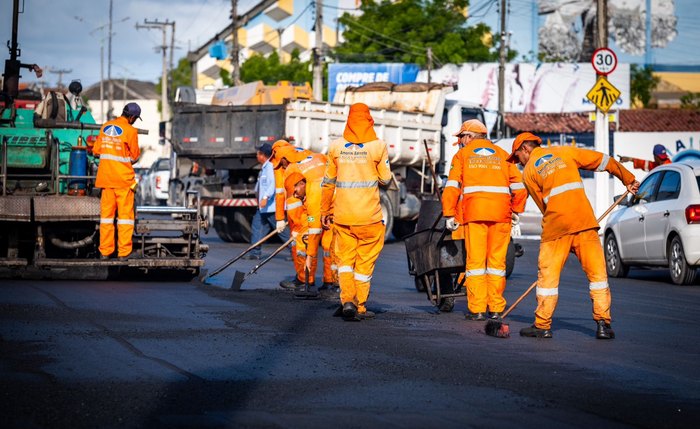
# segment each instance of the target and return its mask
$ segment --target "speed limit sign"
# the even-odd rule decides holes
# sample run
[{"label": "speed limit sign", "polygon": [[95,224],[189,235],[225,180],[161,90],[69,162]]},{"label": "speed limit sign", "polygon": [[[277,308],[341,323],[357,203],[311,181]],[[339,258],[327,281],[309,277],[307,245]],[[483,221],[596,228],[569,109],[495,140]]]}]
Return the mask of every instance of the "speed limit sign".
[{"label": "speed limit sign", "polygon": [[613,72],[617,66],[617,58],[615,54],[611,49],[605,48],[600,48],[594,51],[591,62],[596,73],[600,75],[607,75]]}]

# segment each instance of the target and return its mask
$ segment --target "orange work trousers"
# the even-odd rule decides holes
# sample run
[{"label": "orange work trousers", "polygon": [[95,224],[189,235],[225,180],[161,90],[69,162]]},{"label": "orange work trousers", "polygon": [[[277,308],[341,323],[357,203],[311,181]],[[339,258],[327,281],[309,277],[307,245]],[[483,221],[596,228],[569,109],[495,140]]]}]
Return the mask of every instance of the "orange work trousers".
[{"label": "orange work trousers", "polygon": [[[323,230],[321,239],[321,243],[323,258],[323,283],[333,283],[337,281],[336,269],[334,259],[334,253],[332,250],[333,232],[330,230]],[[297,272],[297,278],[303,282],[305,279],[305,267],[307,252],[307,243],[304,242],[301,232],[297,237],[295,241],[296,254],[295,258],[295,268]],[[318,263],[318,258],[312,258],[311,269],[309,273],[309,284],[314,284]],[[321,253],[317,251],[317,256]]]},{"label": "orange work trousers", "polygon": [[359,314],[366,312],[366,303],[369,297],[372,274],[378,257],[384,245],[385,226],[382,221],[368,225],[354,226],[335,224],[335,249],[337,261],[341,305],[351,301],[357,306]]},{"label": "orange work trousers", "polygon": [[495,222],[470,222],[465,225],[464,233],[465,237],[466,259],[466,283],[468,308],[471,313],[481,313],[486,312],[487,308],[492,312],[500,312],[504,311],[506,304],[503,294],[506,283],[506,260],[507,250],[510,238],[511,223]]},{"label": "orange work trousers", "polygon": [[611,321],[610,313],[611,295],[608,284],[604,254],[597,231],[593,229],[566,235],[555,240],[541,243],[538,265],[537,306],[535,313],[535,327],[542,329],[551,329],[552,317],[557,305],[560,274],[571,250],[576,254],[589,281],[589,292],[593,307],[592,312],[594,320],[603,320],[608,323]]},{"label": "orange work trousers", "polygon": [[117,215],[118,257],[127,256],[132,253],[132,240],[134,229],[135,220],[134,211],[134,192],[128,188],[103,188],[101,193],[100,210],[100,242],[99,251],[104,256],[109,256],[113,254],[115,249],[115,232],[114,228],[115,214]]}]

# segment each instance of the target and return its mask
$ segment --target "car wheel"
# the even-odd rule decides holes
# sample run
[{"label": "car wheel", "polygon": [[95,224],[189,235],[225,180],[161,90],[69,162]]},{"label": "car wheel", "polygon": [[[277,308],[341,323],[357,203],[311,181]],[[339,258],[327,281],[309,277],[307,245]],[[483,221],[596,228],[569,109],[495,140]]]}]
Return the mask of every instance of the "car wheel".
[{"label": "car wheel", "polygon": [[682,243],[679,236],[675,236],[671,241],[668,254],[669,268],[672,280],[675,284],[684,285],[690,284],[694,282],[696,275],[696,269],[688,264],[684,252]]},{"label": "car wheel", "polygon": [[614,234],[611,233],[605,236],[605,244],[604,249],[606,264],[606,269],[608,276],[616,278],[623,278],[627,276],[629,269],[629,267],[622,262],[620,252]]}]

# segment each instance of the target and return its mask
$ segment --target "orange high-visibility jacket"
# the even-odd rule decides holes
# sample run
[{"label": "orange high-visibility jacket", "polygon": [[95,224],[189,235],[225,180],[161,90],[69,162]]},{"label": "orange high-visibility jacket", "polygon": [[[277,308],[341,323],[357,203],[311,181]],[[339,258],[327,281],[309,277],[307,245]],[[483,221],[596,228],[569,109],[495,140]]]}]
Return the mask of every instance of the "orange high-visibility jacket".
[{"label": "orange high-visibility jacket", "polygon": [[[334,222],[341,225],[366,225],[382,221],[379,190],[378,185],[385,185],[391,180],[392,174],[390,168],[386,143],[379,139],[360,144],[349,143],[346,139],[341,138],[332,142],[329,148],[327,169],[323,180],[322,207],[322,215],[329,215],[333,204]],[[335,192],[335,202],[333,202]]]},{"label": "orange high-visibility jacket", "polygon": [[527,197],[527,192],[522,182],[521,174],[515,165],[506,161],[509,156],[507,152],[485,139],[475,139],[460,149],[453,158],[446,186],[443,193],[443,214],[447,217],[457,216],[460,193],[462,197],[461,206],[462,212],[459,220],[463,223],[492,221],[493,222],[511,222],[512,212],[520,213],[524,210]]},{"label": "orange high-visibility jacket", "polygon": [[636,158],[632,158],[633,164],[634,169],[641,169],[646,172],[650,171],[659,166],[672,163],[670,159],[663,160],[660,164],[655,161],[649,161],[641,159]]},{"label": "orange high-visibility jacket", "polygon": [[539,146],[533,150],[529,160],[523,171],[523,178],[530,195],[543,213],[541,242],[554,240],[566,235],[586,230],[599,228],[595,215],[585,192],[579,169],[601,172],[606,171],[620,179],[626,186],[635,180],[635,176],[613,158],[597,151],[566,146],[544,148]]},{"label": "orange high-visibility jacket", "polygon": [[283,184],[284,184],[284,169],[280,168],[274,169],[275,187],[275,220],[280,221],[285,220],[285,192]]},{"label": "orange high-visibility jacket", "polygon": [[321,220],[321,184],[325,174],[327,159],[326,155],[305,150],[296,154],[296,159],[300,159],[299,161],[290,163],[284,171],[284,175],[285,179],[294,172],[299,172],[306,180],[306,197],[303,205],[305,209],[306,219],[301,221],[301,225],[308,225],[308,236],[307,255],[315,257],[320,244],[322,231]]},{"label": "orange high-visibility jacket", "polygon": [[93,154],[99,155],[100,161],[95,184],[96,188],[128,188],[135,183],[135,175],[132,163],[136,162],[140,155],[137,130],[128,121],[126,117],[121,116],[104,124],[93,147]]}]

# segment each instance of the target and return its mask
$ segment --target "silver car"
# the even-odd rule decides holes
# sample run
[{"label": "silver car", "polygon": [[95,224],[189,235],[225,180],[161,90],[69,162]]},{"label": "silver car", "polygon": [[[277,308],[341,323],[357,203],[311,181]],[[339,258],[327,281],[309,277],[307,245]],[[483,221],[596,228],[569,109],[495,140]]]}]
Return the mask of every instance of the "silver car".
[{"label": "silver car", "polygon": [[668,267],[674,284],[691,284],[695,280],[697,269],[700,265],[700,159],[686,159],[679,162],[656,167],[642,182],[638,194],[628,199],[624,206],[612,213],[606,226],[604,238],[604,247],[608,276],[613,277],[626,277],[630,266],[661,266]]}]

